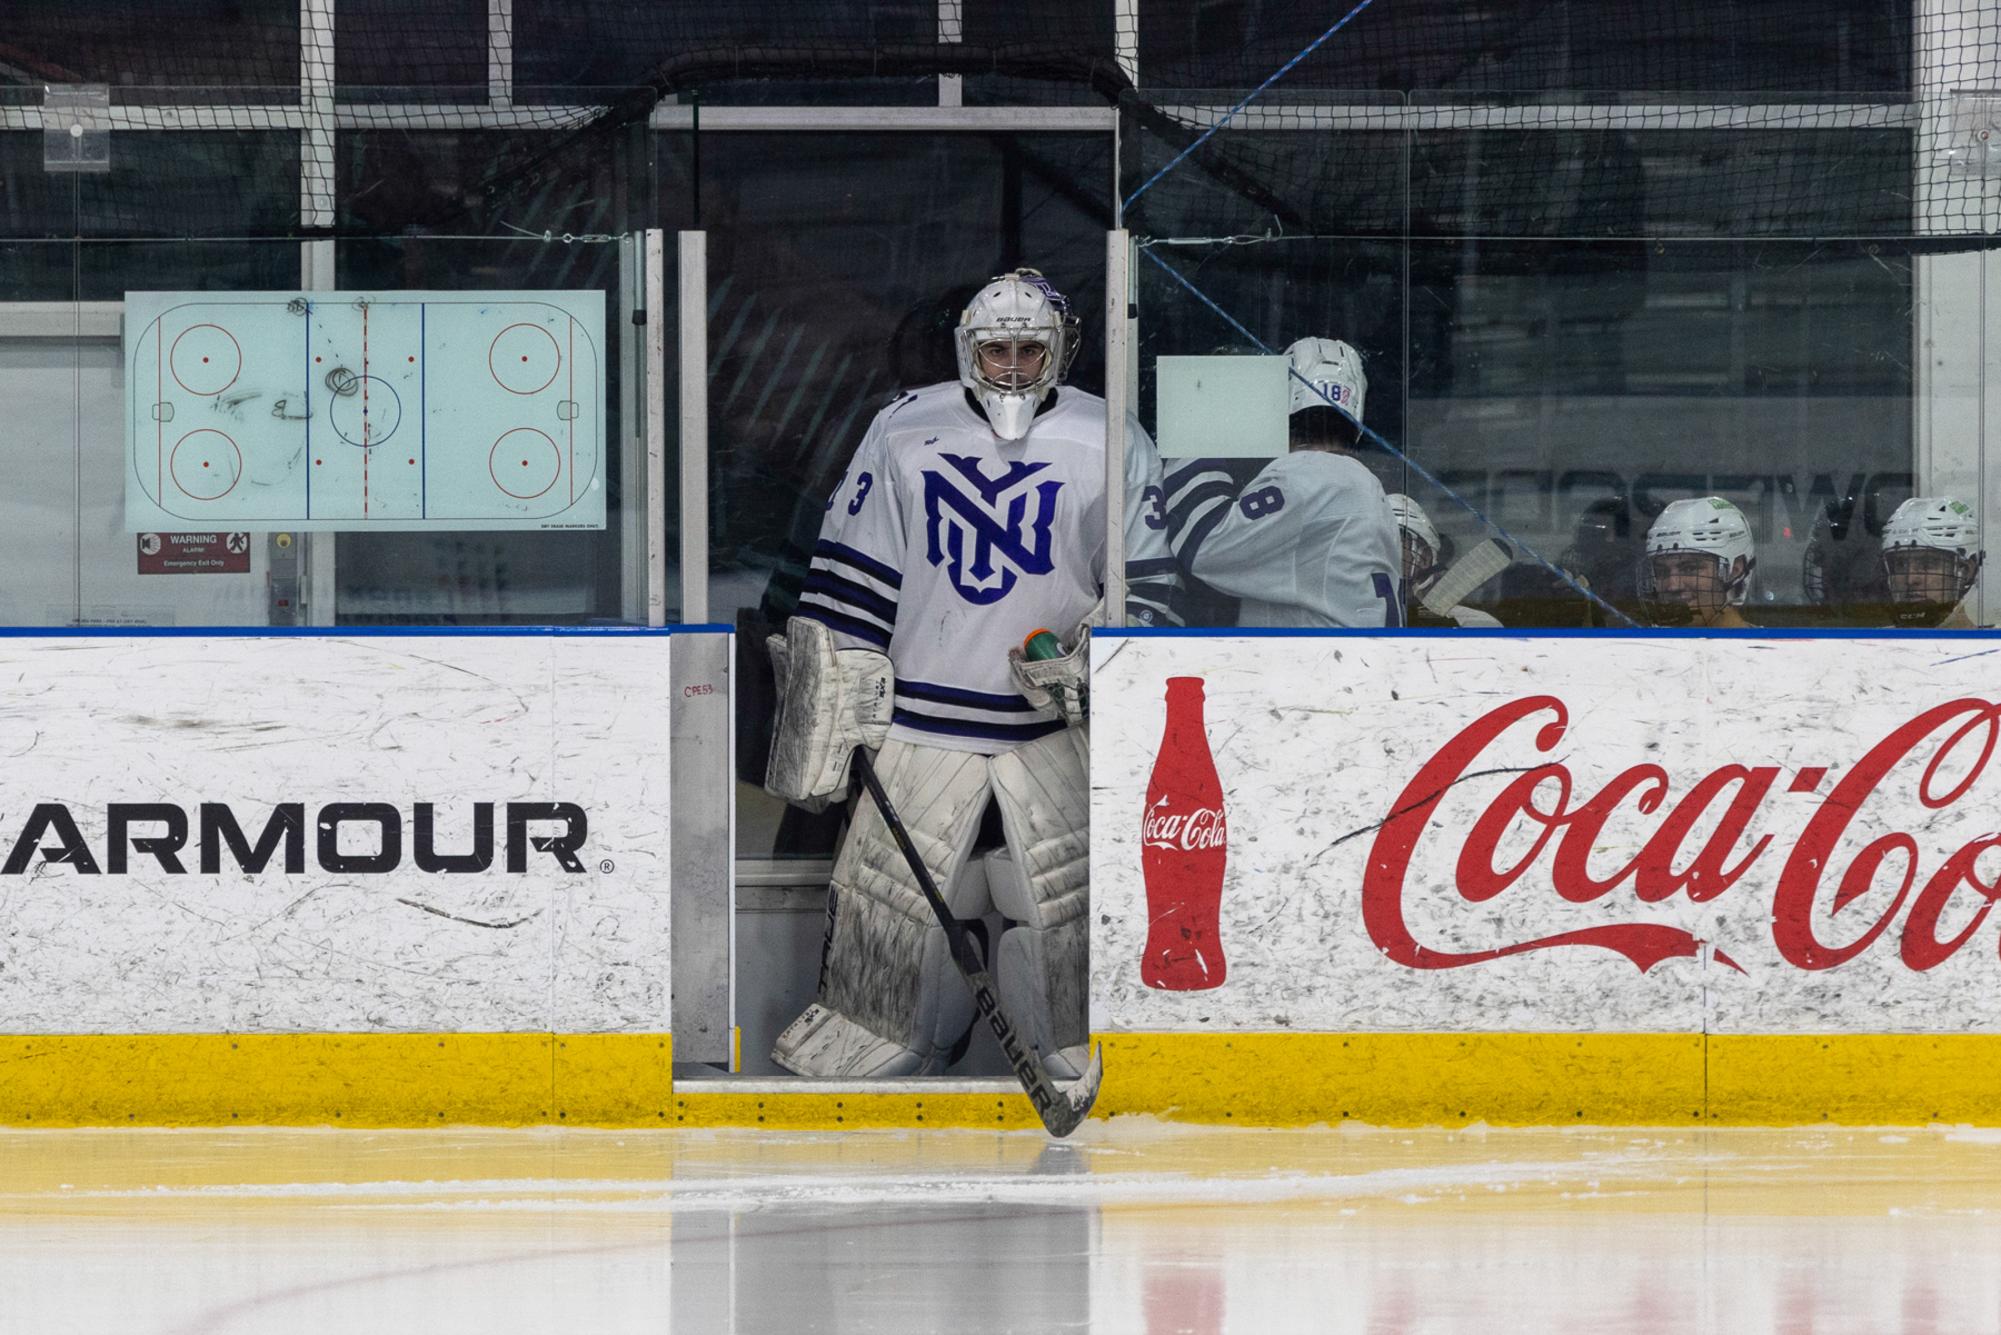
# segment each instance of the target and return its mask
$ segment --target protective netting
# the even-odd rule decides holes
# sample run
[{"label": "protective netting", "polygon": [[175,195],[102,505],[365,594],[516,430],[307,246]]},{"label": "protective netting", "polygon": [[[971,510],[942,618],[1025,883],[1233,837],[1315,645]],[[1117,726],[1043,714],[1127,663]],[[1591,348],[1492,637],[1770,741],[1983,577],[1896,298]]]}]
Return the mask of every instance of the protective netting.
[{"label": "protective netting", "polygon": [[[472,225],[508,197],[544,190],[595,160],[646,170],[631,133],[674,105],[1094,105],[1119,109],[1126,223],[1142,235],[1673,237],[1833,236],[1926,237],[1931,245],[1982,245],[2000,221],[1986,152],[2001,68],[2001,4],[1948,0],[1919,12],[1913,0],[1750,0],[1613,5],[1590,0],[1353,0],[1300,4],[1274,0],[758,1],[720,5],[573,0],[201,0],[167,9],[138,0],[18,7],[0,44],[0,125],[42,131],[43,85],[109,84],[118,149],[111,178],[37,186],[39,134],[7,135],[7,235],[324,235]],[[345,136],[477,133],[480,163],[448,192],[406,194],[396,210],[357,219],[341,210]],[[224,208],[232,186],[257,202]]]}]

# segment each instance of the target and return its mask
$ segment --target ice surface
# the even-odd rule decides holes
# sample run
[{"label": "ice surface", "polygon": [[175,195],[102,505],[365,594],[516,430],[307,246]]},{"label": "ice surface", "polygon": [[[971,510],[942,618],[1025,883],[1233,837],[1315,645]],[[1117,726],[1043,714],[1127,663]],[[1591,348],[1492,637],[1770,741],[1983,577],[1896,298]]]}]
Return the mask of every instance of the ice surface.
[{"label": "ice surface", "polygon": [[1065,1144],[1029,1132],[20,1132],[0,1133],[0,1332],[378,1332],[874,1331],[1349,1332],[2001,1332],[2001,1136],[1966,1130],[1226,1130],[1123,1120],[1089,1124]]}]

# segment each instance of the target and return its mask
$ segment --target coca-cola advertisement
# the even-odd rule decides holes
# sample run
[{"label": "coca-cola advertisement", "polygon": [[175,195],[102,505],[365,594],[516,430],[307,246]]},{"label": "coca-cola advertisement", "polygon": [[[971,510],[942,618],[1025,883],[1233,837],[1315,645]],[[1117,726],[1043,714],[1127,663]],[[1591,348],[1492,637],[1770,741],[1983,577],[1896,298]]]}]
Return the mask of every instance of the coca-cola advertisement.
[{"label": "coca-cola advertisement", "polygon": [[1148,910],[1148,933],[1139,971],[1146,986],[1163,990],[1196,991],[1220,987],[1228,973],[1218,931],[1221,890],[1227,869],[1228,832],[1221,785],[1204,730],[1202,679],[1180,675],[1165,682],[1166,722],[1161,744],[1149,781],[1141,823],[1141,864]]},{"label": "coca-cola advertisement", "polygon": [[1102,661],[1094,690],[1094,1020],[1105,1029],[1542,1030],[1783,1033],[2001,1031],[2001,772],[2001,678],[1978,646],[1935,636],[1773,640],[1646,637],[1384,640],[1307,636],[1130,637]]}]

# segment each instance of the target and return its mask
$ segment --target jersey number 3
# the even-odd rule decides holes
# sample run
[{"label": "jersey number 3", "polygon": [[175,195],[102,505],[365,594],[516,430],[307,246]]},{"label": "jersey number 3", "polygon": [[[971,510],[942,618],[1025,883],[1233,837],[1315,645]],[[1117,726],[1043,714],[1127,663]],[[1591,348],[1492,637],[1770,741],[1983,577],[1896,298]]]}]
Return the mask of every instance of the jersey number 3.
[{"label": "jersey number 3", "polygon": [[873,481],[872,474],[865,471],[858,475],[856,493],[847,508],[847,513],[851,516],[858,514],[864,503],[872,487]]}]

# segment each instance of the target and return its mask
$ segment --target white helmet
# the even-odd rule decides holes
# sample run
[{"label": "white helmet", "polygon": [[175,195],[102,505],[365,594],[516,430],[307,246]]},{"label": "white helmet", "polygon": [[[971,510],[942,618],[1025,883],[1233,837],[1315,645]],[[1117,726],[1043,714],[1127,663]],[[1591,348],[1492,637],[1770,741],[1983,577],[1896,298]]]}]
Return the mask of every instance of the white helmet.
[{"label": "white helmet", "polygon": [[[1679,553],[1696,552],[1714,556],[1724,600],[1730,605],[1741,605],[1746,601],[1756,560],[1755,549],[1748,521],[1738,507],[1719,496],[1677,500],[1666,507],[1648,530],[1645,547],[1651,584],[1655,559]],[[1742,573],[1735,573],[1739,557],[1744,561]]]},{"label": "white helmet", "polygon": [[[966,306],[954,338],[960,382],[973,394],[999,438],[1016,441],[1026,435],[1039,405],[1064,378],[1078,350],[1078,322],[1070,312],[1068,302],[1036,269],[1022,268],[988,281]],[[1028,347],[1039,347],[1037,355],[1025,352]]]},{"label": "white helmet", "polygon": [[1311,408],[1332,406],[1359,426],[1363,420],[1364,402],[1368,385],[1359,354],[1343,341],[1318,337],[1306,337],[1295,342],[1286,349],[1291,371],[1289,414]]},{"label": "white helmet", "polygon": [[[1977,512],[1970,505],[1950,496],[1913,497],[1900,504],[1884,528],[1882,539],[1883,557],[1893,601],[1901,603],[1956,603],[1971,589],[1982,559]],[[1934,552],[1944,554],[1945,560],[1926,555]]]},{"label": "white helmet", "polygon": [[[1404,555],[1405,576],[1415,587],[1429,578],[1436,569],[1441,549],[1438,531],[1421,505],[1403,493],[1390,493],[1386,500],[1399,529]],[[1414,544],[1421,547],[1421,551],[1412,551]]]},{"label": "white helmet", "polygon": [[1882,545],[1885,552],[1904,547],[1930,548],[1951,553],[1960,560],[1969,560],[1980,553],[1980,545],[1977,515],[1971,506],[1950,496],[1912,497],[1899,505],[1884,528]]}]

